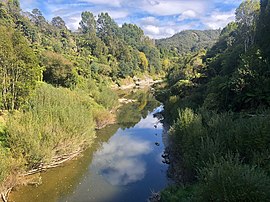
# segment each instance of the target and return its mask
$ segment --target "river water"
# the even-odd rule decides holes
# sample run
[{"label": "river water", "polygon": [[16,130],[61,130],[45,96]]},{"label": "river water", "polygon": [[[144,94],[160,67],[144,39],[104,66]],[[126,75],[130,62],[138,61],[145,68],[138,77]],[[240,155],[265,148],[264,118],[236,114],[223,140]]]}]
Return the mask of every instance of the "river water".
[{"label": "river water", "polygon": [[41,173],[42,181],[41,185],[37,186],[21,186],[16,188],[12,193],[10,197],[10,201],[17,202],[142,202],[146,201],[152,192],[156,192],[166,187],[170,181],[167,178],[167,170],[168,166],[162,162],[162,154],[164,150],[164,142],[166,134],[160,121],[154,114],[162,110],[162,106],[156,101],[152,95],[143,93],[136,93],[137,103],[124,105],[118,115],[118,124],[107,127],[97,132],[98,137],[96,143],[83,153],[80,157],[65,164],[60,167]]}]

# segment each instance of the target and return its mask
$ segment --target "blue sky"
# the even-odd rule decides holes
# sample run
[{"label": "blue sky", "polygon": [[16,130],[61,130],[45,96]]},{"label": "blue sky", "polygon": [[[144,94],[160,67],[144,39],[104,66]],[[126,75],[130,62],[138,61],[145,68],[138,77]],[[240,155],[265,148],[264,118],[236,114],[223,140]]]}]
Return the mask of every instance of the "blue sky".
[{"label": "blue sky", "polygon": [[224,27],[229,22],[234,20],[235,9],[239,6],[242,0],[132,0],[53,0],[21,0],[21,6],[24,11],[32,11],[33,8],[37,8],[41,10],[46,19],[50,21],[52,17],[59,16],[64,19],[68,27],[72,30],[76,30],[81,18],[80,16],[82,11],[89,11],[95,14],[95,16],[102,12],[108,12],[113,19],[121,26],[124,22],[136,24],[144,30],[145,34],[153,38],[162,38],[171,36],[180,31],[188,29],[216,29]]}]

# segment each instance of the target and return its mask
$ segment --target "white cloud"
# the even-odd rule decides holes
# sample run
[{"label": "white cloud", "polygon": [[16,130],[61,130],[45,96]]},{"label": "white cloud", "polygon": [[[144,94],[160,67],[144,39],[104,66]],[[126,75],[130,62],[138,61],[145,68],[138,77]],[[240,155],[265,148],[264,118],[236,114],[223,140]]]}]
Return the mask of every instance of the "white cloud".
[{"label": "white cloud", "polygon": [[142,24],[155,25],[159,23],[159,20],[156,18],[152,16],[148,16],[148,17],[143,18],[140,20]]},{"label": "white cloud", "polygon": [[67,23],[67,27],[72,30],[77,30],[79,26],[79,22],[81,21],[81,13],[79,13],[69,16],[64,17],[64,21],[68,22]]},{"label": "white cloud", "polygon": [[197,17],[197,13],[195,11],[191,10],[186,10],[188,11],[184,11],[179,17],[178,20],[181,21],[188,19],[193,19]]},{"label": "white cloud", "polygon": [[146,163],[140,157],[151,152],[151,146],[150,142],[137,139],[131,136],[116,135],[112,137],[108,143],[104,143],[102,150],[98,151],[94,156],[92,164],[98,171],[110,184],[115,185],[126,185],[135,182],[144,178],[146,170]]},{"label": "white cloud", "polygon": [[112,6],[119,7],[121,6],[121,2],[123,1],[120,0],[82,0],[82,2],[87,2],[98,5],[108,5]]},{"label": "white cloud", "polygon": [[202,23],[208,28],[213,29],[217,29],[225,27],[228,23],[235,20],[235,11],[233,10],[231,11],[225,12],[217,11],[213,11],[210,16],[202,18]]},{"label": "white cloud", "polygon": [[181,1],[173,0],[163,0],[155,1],[155,4],[151,3],[153,1],[146,0],[144,1],[143,1],[140,7],[140,9],[151,14],[159,16],[176,15],[178,15],[183,12],[189,10],[193,10],[198,13],[203,13],[204,11],[208,9],[206,4],[204,0],[193,0],[187,1],[179,0]]},{"label": "white cloud", "polygon": [[158,35],[160,32],[160,28],[156,26],[152,25],[145,25],[147,26],[143,26],[143,28],[147,34],[148,33],[150,35]]}]

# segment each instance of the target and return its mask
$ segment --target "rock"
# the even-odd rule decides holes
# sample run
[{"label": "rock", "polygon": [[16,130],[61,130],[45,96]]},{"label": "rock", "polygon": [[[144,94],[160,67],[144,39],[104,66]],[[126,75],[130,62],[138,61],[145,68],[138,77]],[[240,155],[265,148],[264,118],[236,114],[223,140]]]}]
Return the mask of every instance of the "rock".
[{"label": "rock", "polygon": [[159,193],[151,193],[153,194],[149,197],[148,202],[159,202],[161,199],[161,197]]}]

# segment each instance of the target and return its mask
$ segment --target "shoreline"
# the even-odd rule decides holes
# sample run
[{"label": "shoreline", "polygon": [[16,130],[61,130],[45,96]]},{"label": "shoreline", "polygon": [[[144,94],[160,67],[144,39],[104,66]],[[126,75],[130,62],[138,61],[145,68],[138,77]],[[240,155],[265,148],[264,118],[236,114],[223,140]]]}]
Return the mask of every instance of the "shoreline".
[{"label": "shoreline", "polygon": [[[9,195],[15,187],[21,185],[26,184],[24,185],[31,184],[38,184],[38,182],[28,181],[26,183],[24,182],[26,177],[35,175],[36,174],[43,172],[45,172],[50,169],[58,167],[69,161],[70,161],[77,157],[84,151],[89,147],[91,147],[92,142],[91,144],[86,147],[84,146],[71,153],[53,157],[52,162],[48,164],[41,164],[38,168],[30,170],[24,173],[17,173],[14,177],[12,174],[9,176],[7,178],[3,183],[2,191],[1,189],[0,192],[0,202],[8,202],[9,196]],[[122,86],[115,90],[126,90],[135,88],[138,89],[149,87],[149,88],[156,83],[162,82],[160,81],[153,81],[153,79],[148,79],[143,81],[138,85],[135,84],[137,83]],[[119,98],[119,106],[118,106],[113,110],[110,112],[115,116],[116,116],[116,112],[124,105],[129,103],[133,103],[137,101],[137,100],[128,99],[124,98]],[[112,122],[108,122],[99,127],[95,127],[95,130],[99,130],[113,124],[117,123],[116,117]],[[9,184],[10,185],[5,185],[5,184]]]}]

